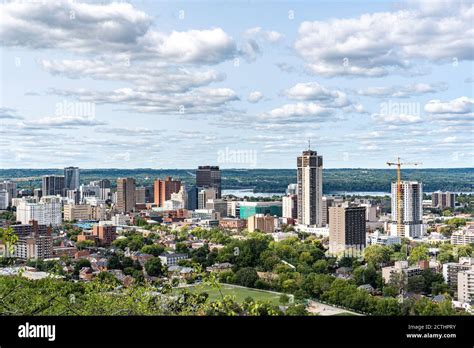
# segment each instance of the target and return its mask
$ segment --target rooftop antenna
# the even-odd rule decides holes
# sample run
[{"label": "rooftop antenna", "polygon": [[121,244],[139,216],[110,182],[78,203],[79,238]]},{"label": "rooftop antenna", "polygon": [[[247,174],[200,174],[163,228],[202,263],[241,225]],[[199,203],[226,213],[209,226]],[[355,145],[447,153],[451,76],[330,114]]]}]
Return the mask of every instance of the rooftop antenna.
[{"label": "rooftop antenna", "polygon": [[311,150],[310,146],[311,148],[310,139],[308,139],[308,140],[308,150]]}]

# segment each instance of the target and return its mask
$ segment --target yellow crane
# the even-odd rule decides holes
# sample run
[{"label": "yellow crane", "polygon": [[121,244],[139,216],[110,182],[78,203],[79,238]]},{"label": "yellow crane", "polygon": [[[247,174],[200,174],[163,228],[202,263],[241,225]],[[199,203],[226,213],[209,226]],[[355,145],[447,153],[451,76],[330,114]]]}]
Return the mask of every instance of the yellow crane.
[{"label": "yellow crane", "polygon": [[419,165],[423,163],[419,162],[400,162],[400,157],[398,157],[397,162],[387,162],[388,167],[389,166],[397,166],[397,235],[400,236],[404,236],[404,231],[402,225],[401,202],[402,198],[401,197],[401,166],[404,165]]}]

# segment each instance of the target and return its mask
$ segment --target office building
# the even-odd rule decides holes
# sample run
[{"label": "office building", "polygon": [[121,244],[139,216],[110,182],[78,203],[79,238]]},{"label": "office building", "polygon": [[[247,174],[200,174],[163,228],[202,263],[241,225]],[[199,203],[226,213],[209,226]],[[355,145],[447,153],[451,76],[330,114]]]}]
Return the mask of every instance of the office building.
[{"label": "office building", "polygon": [[34,189],[34,197],[38,199],[38,200],[43,196],[43,192],[41,188],[38,188]]},{"label": "office building", "polygon": [[365,207],[343,205],[340,205],[329,208],[329,253],[336,254],[350,250],[351,251],[361,251],[365,248],[366,242],[366,230]]},{"label": "office building", "polygon": [[397,182],[392,182],[391,191],[391,214],[392,218],[391,229],[391,235],[399,235],[400,237],[415,238],[421,237],[423,234],[423,223],[422,219],[423,215],[422,201],[423,195],[422,183],[415,181],[401,181],[401,220],[402,226],[399,233],[397,226],[398,221],[397,204]]},{"label": "office building", "polygon": [[52,175],[46,175],[42,177],[42,196],[54,196],[58,195],[63,196],[65,193],[65,180],[64,176]]},{"label": "office building", "polygon": [[9,201],[9,194],[7,190],[2,189],[1,191],[0,189],[0,210],[4,210],[7,209],[10,204]]},{"label": "office building", "polygon": [[111,185],[110,180],[106,179],[101,179],[103,180],[91,181],[89,185],[92,186],[96,186],[100,189],[98,191],[99,193],[98,198],[105,201],[111,199]]},{"label": "office building", "polygon": [[297,196],[293,194],[285,196],[282,197],[282,217],[286,218],[297,219]]},{"label": "office building", "polygon": [[17,198],[18,193],[17,190],[17,185],[15,182],[11,181],[2,181],[4,182],[0,182],[0,191],[5,190],[8,194],[8,202],[7,206],[10,205],[11,205],[12,201],[13,198]]},{"label": "office building", "polygon": [[447,192],[437,191],[432,193],[432,207],[442,209],[451,208],[452,210],[455,206],[455,194],[451,192],[445,191]]},{"label": "office building", "polygon": [[187,204],[185,208],[188,210],[193,210],[198,209],[198,189],[196,186],[192,185],[190,186],[186,186],[185,188],[187,199]]},{"label": "office building", "polygon": [[117,193],[116,210],[120,213],[125,213],[133,211],[135,208],[135,192],[136,188],[135,179],[131,178],[117,178]]},{"label": "office building", "polygon": [[217,193],[215,189],[213,188],[204,188],[206,189],[201,189],[198,193],[198,209],[206,209],[206,204],[208,200],[217,198]]},{"label": "office building", "polygon": [[64,169],[64,185],[65,189],[70,190],[78,189],[80,184],[80,171],[78,167],[67,167],[65,168]]},{"label": "office building", "polygon": [[297,195],[298,189],[298,185],[296,184],[289,184],[287,187],[286,191],[286,195]]},{"label": "office building", "polygon": [[135,198],[136,204],[145,204],[146,202],[146,191],[145,187],[137,187],[135,191]]},{"label": "office building", "polygon": [[56,226],[62,224],[62,213],[61,211],[62,205],[60,196],[44,196],[37,202],[25,199],[20,202],[17,208],[17,221],[26,224],[33,220],[37,221],[39,225]]},{"label": "office building", "polygon": [[84,203],[85,202],[87,198],[91,198],[91,197],[100,199],[100,188],[99,186],[88,184],[90,185],[80,185],[79,191],[80,193],[80,202]]},{"label": "office building", "polygon": [[266,233],[272,233],[276,230],[278,223],[278,218],[272,217],[274,216],[259,214],[258,214],[248,217],[247,222],[248,231],[253,232],[258,231]]},{"label": "office building", "polygon": [[198,189],[202,189],[213,188],[216,193],[216,198],[221,198],[221,172],[218,166],[199,166],[196,172],[196,185]]},{"label": "office building", "polygon": [[314,225],[318,227],[322,227],[322,176],[323,160],[322,156],[318,156],[316,151],[306,150],[297,159],[297,183],[298,187],[297,196],[298,202],[297,206],[298,218],[298,223],[304,225]]},{"label": "office building", "polygon": [[244,201],[239,203],[239,219],[248,219],[250,216],[258,214],[268,215],[280,217],[282,216],[282,202],[277,201],[263,202],[248,202]]},{"label": "office building", "polygon": [[322,209],[322,215],[321,222],[322,226],[328,226],[329,224],[329,208],[333,206],[335,201],[334,202],[334,197],[324,196],[323,195],[321,202],[322,202],[322,206],[321,211]]},{"label": "office building", "polygon": [[205,209],[211,209],[219,213],[221,218],[223,217],[227,217],[227,202],[222,199],[207,199]]},{"label": "office building", "polygon": [[91,205],[87,204],[68,204],[64,205],[64,220],[66,221],[70,221],[91,220],[92,218],[92,209]]},{"label": "office building", "polygon": [[68,200],[69,203],[78,204],[79,204],[81,200],[81,196],[80,191],[79,189],[75,189],[71,190],[67,190],[66,192],[66,196]]},{"label": "office building", "polygon": [[179,192],[181,185],[181,180],[174,180],[169,176],[164,179],[166,180],[156,179],[154,182],[154,194],[155,204],[160,207],[163,207],[165,201],[170,200],[172,192],[173,193]]}]

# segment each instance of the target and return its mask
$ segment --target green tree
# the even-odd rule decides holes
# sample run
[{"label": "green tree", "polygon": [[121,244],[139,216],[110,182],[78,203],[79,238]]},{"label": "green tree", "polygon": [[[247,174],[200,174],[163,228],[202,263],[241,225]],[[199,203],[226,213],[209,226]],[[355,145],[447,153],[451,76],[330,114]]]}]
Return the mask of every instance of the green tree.
[{"label": "green tree", "polygon": [[146,245],[142,247],[141,252],[147,254],[153,255],[153,256],[157,257],[163,253],[165,249],[163,246],[155,244],[150,244],[152,245]]},{"label": "green tree", "polygon": [[148,275],[154,277],[158,277],[163,275],[164,273],[164,268],[162,265],[160,258],[156,257],[154,257],[150,259],[145,263],[145,269]]},{"label": "green tree", "polygon": [[410,253],[409,260],[410,264],[413,264],[419,261],[425,260],[429,260],[429,255],[428,248],[426,245],[422,244],[417,246],[412,249]]},{"label": "green tree", "polygon": [[252,287],[256,284],[255,283],[259,278],[255,269],[251,267],[246,267],[238,270],[235,274],[235,283],[246,287]]},{"label": "green tree", "polygon": [[371,245],[364,249],[364,258],[367,263],[375,266],[378,268],[390,261],[391,253],[392,253],[392,249],[386,246],[378,245]]},{"label": "green tree", "polygon": [[313,269],[315,273],[324,273],[322,274],[328,273],[328,262],[325,260],[317,260],[313,265]]}]

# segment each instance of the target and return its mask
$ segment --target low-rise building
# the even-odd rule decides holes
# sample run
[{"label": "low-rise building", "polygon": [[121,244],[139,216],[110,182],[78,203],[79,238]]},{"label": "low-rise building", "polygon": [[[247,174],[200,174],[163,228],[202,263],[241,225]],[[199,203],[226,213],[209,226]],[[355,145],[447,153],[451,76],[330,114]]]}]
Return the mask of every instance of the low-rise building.
[{"label": "low-rise building", "polygon": [[272,233],[276,230],[278,222],[278,218],[269,215],[257,214],[256,215],[250,216],[247,221],[248,231],[250,232],[254,232],[258,230],[265,233]]},{"label": "low-rise building", "polygon": [[185,254],[173,253],[167,253],[169,254],[164,254],[159,256],[160,259],[163,265],[170,266],[172,266],[177,265],[180,260],[184,260],[188,258],[189,257]]},{"label": "low-rise building", "polygon": [[473,306],[474,302],[474,269],[470,269],[472,270],[467,270],[459,272],[458,277],[458,287],[457,292],[458,296],[458,300],[463,303],[468,303]]},{"label": "low-rise building", "polygon": [[460,257],[458,263],[452,262],[443,264],[443,271],[442,271],[444,279],[450,288],[456,289],[458,284],[458,276],[459,272],[470,270],[474,270],[474,258],[468,257]]},{"label": "low-rise building", "polygon": [[468,224],[466,227],[459,231],[456,231],[452,233],[451,238],[451,244],[456,245],[465,245],[474,244],[474,224]]},{"label": "low-rise building", "polygon": [[397,261],[393,266],[383,267],[382,270],[382,277],[385,283],[387,284],[392,282],[395,276],[402,273],[407,281],[410,277],[421,274],[422,270],[427,269],[437,269],[438,265],[437,263],[433,263],[428,261],[421,261],[416,265],[409,266],[408,261]]},{"label": "low-rise building", "polygon": [[220,220],[219,221],[219,227],[223,229],[227,229],[236,230],[238,231],[244,229],[247,225],[247,221],[242,219],[236,218],[224,218]]}]

